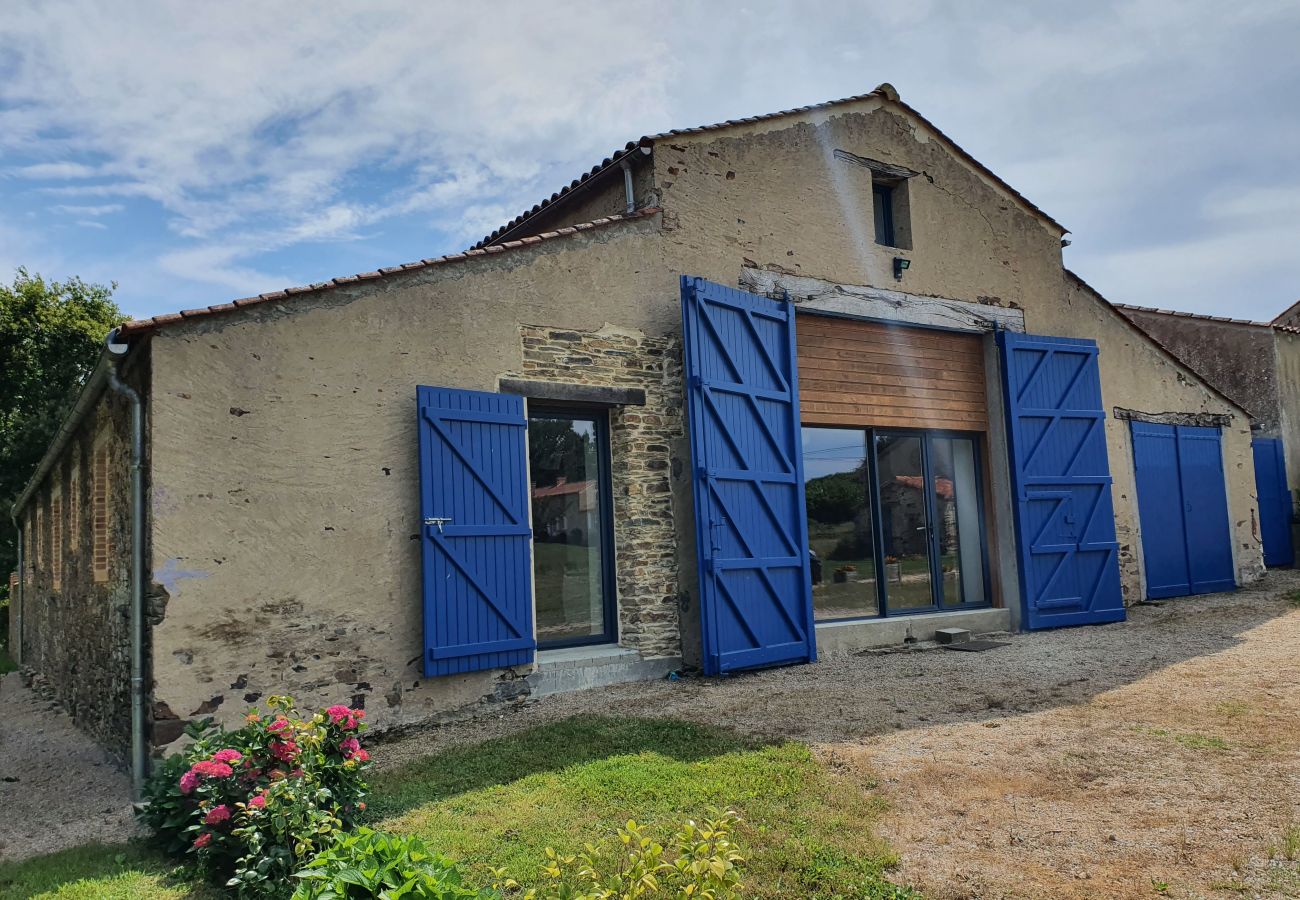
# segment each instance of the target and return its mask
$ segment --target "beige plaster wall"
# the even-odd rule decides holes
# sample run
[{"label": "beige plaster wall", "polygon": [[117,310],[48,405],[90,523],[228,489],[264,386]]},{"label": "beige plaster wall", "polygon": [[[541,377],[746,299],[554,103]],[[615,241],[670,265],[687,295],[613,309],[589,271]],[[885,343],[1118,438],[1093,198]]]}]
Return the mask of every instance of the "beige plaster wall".
[{"label": "beige plaster wall", "polygon": [[1242,585],[1262,575],[1263,567],[1249,417],[1246,412],[1206,386],[1198,377],[1155,345],[1085,284],[1067,274],[1063,304],[1027,314],[1026,324],[1029,331],[1071,337],[1089,337],[1098,341],[1103,396],[1108,414],[1106,425],[1118,538],[1121,545],[1121,574],[1128,603],[1145,598],[1132,443],[1129,422],[1114,418],[1115,407],[1155,414],[1169,412],[1232,415],[1231,424],[1223,428],[1223,456],[1237,580]]},{"label": "beige plaster wall", "polygon": [[494,672],[426,680],[420,676],[421,643],[415,385],[429,384],[495,391],[498,375],[523,368],[520,322],[595,332],[610,323],[624,332],[664,335],[680,329],[674,277],[659,259],[656,219],[644,219],[504,254],[378,280],[162,331],[154,337],[152,563],[156,591],[166,594],[165,616],[153,629],[154,695],[163,715],[238,718],[249,703],[286,691],[309,706],[364,698],[373,723],[387,727],[518,691],[508,682],[522,673]]},{"label": "beige plaster wall", "polygon": [[[1060,230],[1031,214],[985,177],[953,155],[946,144],[910,118],[882,107],[879,100],[871,99],[839,107],[715,132],[669,138],[655,145],[656,178],[673,254],[671,261],[685,272],[735,285],[742,264],[828,280],[1007,306],[1056,303],[1060,292]],[[870,170],[834,157],[837,149],[919,171],[908,183],[912,250],[889,248],[875,244]],[[892,257],[907,257],[912,263],[901,282],[892,279]]]},{"label": "beige plaster wall", "polygon": [[[1205,387],[1200,378],[1157,349],[1102,300],[1063,274],[1060,242],[1063,232],[952,152],[939,136],[882,100],[874,98],[832,109],[661,141],[655,148],[656,179],[664,212],[669,268],[735,285],[742,266],[1023,310],[1027,331],[1098,340],[1103,393],[1107,407],[1234,415],[1233,426],[1225,431],[1225,458],[1238,578],[1244,584],[1261,571],[1248,421],[1243,411]],[[870,170],[835,157],[836,149],[920,172],[907,183],[912,248],[904,251],[874,243]],[[1123,548],[1122,573],[1127,602],[1144,596],[1128,424],[1111,419],[1107,425],[1118,536]],[[893,278],[891,267],[894,255],[912,261],[900,282]]]}]

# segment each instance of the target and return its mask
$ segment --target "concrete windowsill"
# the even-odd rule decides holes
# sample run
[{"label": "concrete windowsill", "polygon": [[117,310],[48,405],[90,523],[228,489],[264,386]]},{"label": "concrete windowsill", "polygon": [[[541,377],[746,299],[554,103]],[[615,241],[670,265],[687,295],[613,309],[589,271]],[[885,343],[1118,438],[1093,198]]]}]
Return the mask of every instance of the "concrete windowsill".
[{"label": "concrete windowsill", "polygon": [[574,647],[540,650],[536,653],[535,661],[538,668],[562,668],[613,664],[621,662],[630,662],[640,659],[640,654],[635,650],[614,644],[595,644]]}]

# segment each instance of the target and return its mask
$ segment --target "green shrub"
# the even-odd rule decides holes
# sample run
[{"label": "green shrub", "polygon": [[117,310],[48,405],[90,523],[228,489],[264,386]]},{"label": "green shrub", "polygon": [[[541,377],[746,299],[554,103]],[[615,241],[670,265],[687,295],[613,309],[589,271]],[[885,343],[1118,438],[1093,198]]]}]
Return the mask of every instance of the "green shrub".
[{"label": "green shrub", "polygon": [[[730,809],[700,824],[688,821],[673,835],[671,852],[647,834],[644,828],[631,820],[617,833],[622,847],[615,853],[603,853],[588,843],[585,852],[574,856],[561,856],[549,847],[542,873],[547,880],[542,887],[525,891],[522,900],[639,900],[643,898],[698,898],[702,900],[730,900],[741,896],[740,868],[744,861],[730,834],[739,817]],[[508,889],[519,887],[513,879],[506,879],[499,885]]]},{"label": "green shrub", "polygon": [[218,731],[208,721],[186,731],[194,741],[186,750],[163,761],[145,788],[147,804],[140,816],[157,846],[174,856],[190,855],[205,874],[234,888],[240,896],[280,896],[292,891],[291,875],[341,831],[349,827],[364,808],[364,774],[370,758],[359,742],[364,712],[339,705],[304,720],[287,697],[270,697],[271,712],[264,716],[253,710],[237,731]]},{"label": "green shrub", "polygon": [[464,884],[461,871],[453,862],[432,852],[419,837],[395,836],[362,827],[352,833],[340,835],[295,876],[299,881],[292,900],[357,900],[376,897],[422,900],[488,900],[501,897],[494,891],[475,889]]}]

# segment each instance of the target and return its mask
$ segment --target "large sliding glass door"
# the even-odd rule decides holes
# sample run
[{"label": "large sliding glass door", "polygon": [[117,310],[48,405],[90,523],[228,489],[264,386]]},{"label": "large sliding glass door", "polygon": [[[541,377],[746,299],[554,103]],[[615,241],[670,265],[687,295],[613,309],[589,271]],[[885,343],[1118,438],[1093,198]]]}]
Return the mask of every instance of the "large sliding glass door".
[{"label": "large sliding glass door", "polygon": [[833,620],[987,605],[988,599],[977,440],[971,436],[934,432],[807,427],[803,429],[806,499],[814,605],[818,620]]}]

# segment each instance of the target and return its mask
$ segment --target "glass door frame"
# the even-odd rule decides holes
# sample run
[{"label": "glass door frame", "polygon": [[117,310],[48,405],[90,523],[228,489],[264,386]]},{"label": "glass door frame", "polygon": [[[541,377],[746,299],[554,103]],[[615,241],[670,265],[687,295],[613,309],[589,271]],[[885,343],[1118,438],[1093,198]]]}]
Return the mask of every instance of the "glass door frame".
[{"label": "glass door frame", "polygon": [[[597,470],[597,487],[600,525],[600,546],[602,569],[600,581],[602,593],[603,632],[585,637],[536,642],[538,651],[618,643],[618,612],[614,525],[613,490],[612,485],[609,410],[602,406],[556,405],[528,402],[526,416],[530,424],[533,417],[540,418],[593,422],[596,440]],[[535,565],[532,542],[530,537],[530,578],[533,590],[534,622],[537,618]],[[530,497],[530,531],[533,526],[531,521],[532,505]],[[532,489],[531,470],[528,485]]]},{"label": "glass door frame", "polygon": [[[849,431],[864,435],[866,447],[866,498],[871,508],[877,613],[873,615],[820,619],[818,623],[837,623],[960,610],[987,608],[992,606],[988,536],[988,522],[985,502],[984,433],[948,429],[927,429],[888,427],[831,425],[818,423],[806,423],[801,427]],[[891,611],[888,604],[887,577],[885,567],[883,516],[876,440],[879,435],[894,435],[920,438],[921,472],[931,591],[931,605]],[[932,439],[966,439],[972,446],[975,479],[976,514],[979,524],[980,574],[984,587],[984,601],[943,604],[943,576],[939,542],[939,530],[935,525],[938,517],[931,460],[931,443]],[[959,580],[958,588],[964,598],[966,586]]]}]

